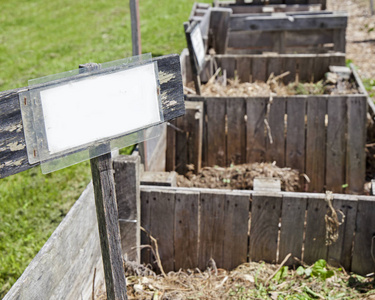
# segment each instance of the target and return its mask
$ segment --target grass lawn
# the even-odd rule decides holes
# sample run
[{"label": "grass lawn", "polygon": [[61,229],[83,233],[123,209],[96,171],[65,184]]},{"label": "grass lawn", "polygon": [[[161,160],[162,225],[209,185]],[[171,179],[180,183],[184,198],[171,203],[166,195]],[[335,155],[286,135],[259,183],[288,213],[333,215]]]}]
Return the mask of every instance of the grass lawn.
[{"label": "grass lawn", "polygon": [[[39,0],[2,0],[0,4],[0,91],[28,85],[27,80],[75,69],[80,64],[90,62],[98,63],[120,59],[132,55],[129,7],[127,1],[87,0],[78,1],[74,0],[57,1]],[[3,297],[43,245],[87,185],[91,176],[88,161],[48,175],[43,175],[37,168],[0,180],[0,297]],[[155,56],[181,52],[185,45],[182,23],[188,19],[194,0],[161,1],[140,0],[142,47],[142,53],[150,52]],[[200,1],[210,3],[211,0]]]}]

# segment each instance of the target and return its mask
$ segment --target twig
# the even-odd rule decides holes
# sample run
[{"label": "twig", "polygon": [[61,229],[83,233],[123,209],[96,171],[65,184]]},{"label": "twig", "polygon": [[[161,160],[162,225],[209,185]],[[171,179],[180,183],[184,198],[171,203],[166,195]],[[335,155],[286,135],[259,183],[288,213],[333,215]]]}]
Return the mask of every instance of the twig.
[{"label": "twig", "polygon": [[266,280],[264,285],[267,286],[269,281],[277,274],[277,271],[278,273],[290,257],[292,254],[293,253],[289,253],[284,259],[281,263],[277,269],[272,275],[267,278],[267,280]]},{"label": "twig", "polygon": [[96,267],[94,270],[93,282],[92,287],[92,300],[95,300],[95,285],[96,271]]},{"label": "twig", "polygon": [[196,90],[195,92],[194,90],[189,88],[185,86],[183,86],[183,89],[187,92],[191,93],[192,94],[196,94]]},{"label": "twig", "polygon": [[215,72],[213,76],[208,80],[207,85],[210,84],[214,83],[216,77],[219,73],[221,70],[220,66]]}]

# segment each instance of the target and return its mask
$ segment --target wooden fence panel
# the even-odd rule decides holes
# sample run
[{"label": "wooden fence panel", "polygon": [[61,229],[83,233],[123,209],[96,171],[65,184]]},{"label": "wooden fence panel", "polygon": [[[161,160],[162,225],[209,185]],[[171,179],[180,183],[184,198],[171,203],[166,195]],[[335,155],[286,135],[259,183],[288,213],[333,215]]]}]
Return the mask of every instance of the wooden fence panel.
[{"label": "wooden fence panel", "polygon": [[267,195],[253,194],[252,199],[251,220],[249,254],[249,259],[252,261],[258,261],[263,260],[266,262],[272,263],[276,262],[277,247],[278,239],[278,226],[281,213],[281,208],[282,198],[280,194],[273,194]]},{"label": "wooden fence panel", "polygon": [[307,109],[306,154],[306,173],[311,181],[309,184],[308,190],[314,192],[322,192],[324,187],[325,179],[325,156],[326,140],[325,125],[326,103],[326,97],[309,97],[307,101]]},{"label": "wooden fence panel", "polygon": [[375,253],[371,253],[372,249],[374,252],[375,244],[375,204],[374,197],[361,197],[358,201],[357,215],[356,224],[356,229],[354,241],[353,257],[352,258],[351,270],[356,273],[365,275],[371,273],[375,271],[375,263],[373,259]]},{"label": "wooden fence panel", "polygon": [[241,82],[250,82],[250,75],[252,68],[251,63],[252,65],[252,61],[251,57],[238,56],[237,58],[236,56],[236,64],[237,74],[240,81]]},{"label": "wooden fence panel", "polygon": [[246,111],[245,100],[242,98],[231,98],[227,100],[226,104],[227,120],[227,151],[226,156],[227,166],[234,164],[241,164],[246,162],[246,128],[245,117]]},{"label": "wooden fence panel", "polygon": [[256,162],[260,162],[265,160],[265,156],[266,142],[264,132],[264,121],[266,112],[267,98],[254,98],[252,99],[246,99],[247,123],[247,135],[246,148],[247,162],[250,163]]},{"label": "wooden fence panel", "polygon": [[347,174],[346,176],[348,185],[348,190],[353,193],[362,193],[364,184],[366,166],[365,157],[366,129],[366,123],[367,103],[365,97],[357,96],[348,96],[348,132],[347,165]]},{"label": "wooden fence panel", "polygon": [[151,264],[154,260],[151,249],[147,246],[151,246],[151,241],[148,234],[152,234],[151,223],[151,209],[152,191],[147,191],[141,190],[141,227],[145,230],[141,230],[141,262],[147,264]]},{"label": "wooden fence panel", "polygon": [[[345,270],[349,270],[351,268],[352,252],[352,248],[353,244],[357,213],[357,209],[358,201],[352,196],[340,195],[334,194],[333,207],[338,213],[338,217],[340,222],[344,222],[339,226],[338,235],[338,240],[334,243],[328,247],[328,260],[327,260],[330,265],[338,267],[342,266]],[[342,214],[337,211],[341,211],[344,215],[344,219]]]},{"label": "wooden fence panel", "polygon": [[326,232],[325,227],[325,217],[327,210],[328,206],[325,200],[325,196],[322,194],[318,194],[315,196],[309,193],[307,203],[307,211],[306,228],[304,248],[304,254],[303,258],[304,262],[308,264],[312,264],[321,259],[327,259],[327,247],[325,244],[325,236]]},{"label": "wooden fence panel", "polygon": [[243,263],[247,262],[248,246],[248,234],[249,218],[250,196],[250,192],[248,195],[231,193],[226,194],[224,217],[224,242],[223,263],[222,267],[227,270],[231,270]]},{"label": "wooden fence panel", "polygon": [[252,82],[259,81],[266,82],[268,78],[267,69],[267,57],[259,56],[258,58],[253,60],[252,65],[252,70],[251,74],[252,78],[251,77]]},{"label": "wooden fence panel", "polygon": [[198,221],[199,205],[199,192],[180,191],[176,193],[175,211],[175,228],[174,239],[175,271],[179,270],[180,268],[187,269],[195,269],[198,265],[198,246],[199,244],[198,239],[199,225]]},{"label": "wooden fence panel", "polygon": [[287,103],[287,124],[286,147],[286,166],[299,170],[300,172],[304,172],[305,168],[305,121],[306,101],[306,97],[289,97]]},{"label": "wooden fence panel", "polygon": [[227,78],[234,78],[235,76],[235,66],[236,66],[235,62],[235,57],[231,56],[222,56],[217,59],[218,68],[219,66],[222,70],[222,71],[226,70],[226,74]]},{"label": "wooden fence panel", "polygon": [[290,252],[293,256],[287,260],[287,265],[292,265],[295,263],[292,257],[302,258],[302,251],[304,230],[305,214],[307,203],[307,197],[301,194],[287,193],[289,194],[283,195],[282,211],[281,218],[281,227],[279,249],[279,264]]},{"label": "wooden fence panel", "polygon": [[[266,161],[271,162],[276,161],[276,165],[279,167],[285,167],[285,143],[286,145],[285,136],[285,109],[286,105],[284,97],[276,97],[268,104],[270,107],[268,117],[268,122],[270,129],[269,136],[266,137]],[[270,142],[272,137],[272,143]]]},{"label": "wooden fence panel", "polygon": [[207,120],[207,146],[206,144],[208,154],[207,159],[207,165],[210,166],[218,165],[221,166],[226,166],[226,145],[225,122],[225,116],[226,112],[225,110],[226,98],[207,98],[205,104]]},{"label": "wooden fence panel", "polygon": [[280,56],[278,57],[273,56],[269,56],[267,61],[268,61],[267,69],[267,73],[268,77],[273,73],[276,76],[282,74],[284,71],[284,58]]},{"label": "wooden fence panel", "polygon": [[296,59],[296,67],[298,75],[298,80],[301,82],[313,82],[313,75],[311,71],[313,69],[315,62],[315,57],[310,57],[301,55],[301,56]]},{"label": "wooden fence panel", "polygon": [[211,258],[215,261],[217,267],[223,267],[224,230],[225,226],[224,214],[225,200],[226,197],[224,191],[223,193],[201,192],[200,201],[200,209],[201,213],[200,218],[200,240],[198,262],[199,269],[204,270],[206,269]]},{"label": "wooden fence panel", "polygon": [[328,101],[327,105],[328,123],[327,130],[326,177],[326,187],[333,192],[341,193],[343,189],[343,184],[345,184],[346,141],[347,123],[346,97],[331,97]]}]

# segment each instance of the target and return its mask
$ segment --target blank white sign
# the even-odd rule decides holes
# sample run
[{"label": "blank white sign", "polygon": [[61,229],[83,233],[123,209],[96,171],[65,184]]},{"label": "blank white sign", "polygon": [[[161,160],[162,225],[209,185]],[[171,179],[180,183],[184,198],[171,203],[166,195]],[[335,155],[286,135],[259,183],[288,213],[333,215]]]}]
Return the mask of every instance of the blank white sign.
[{"label": "blank white sign", "polygon": [[110,74],[90,77],[81,81],[74,82],[41,91],[40,96],[44,119],[48,150],[51,155],[97,141],[127,133],[162,121],[158,94],[157,90],[158,86],[154,63],[148,64]]},{"label": "blank white sign", "polygon": [[191,39],[193,48],[196,55],[197,60],[200,67],[201,69],[203,66],[203,64],[205,60],[205,50],[203,42],[203,40],[201,32],[199,25],[196,25],[194,29],[192,30],[191,35]]}]

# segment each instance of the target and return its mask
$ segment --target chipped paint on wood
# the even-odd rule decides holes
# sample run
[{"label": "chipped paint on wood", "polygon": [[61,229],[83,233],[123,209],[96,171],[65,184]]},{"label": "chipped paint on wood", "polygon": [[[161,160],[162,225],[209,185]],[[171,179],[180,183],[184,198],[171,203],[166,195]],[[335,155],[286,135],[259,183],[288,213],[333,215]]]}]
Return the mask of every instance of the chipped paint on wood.
[{"label": "chipped paint on wood", "polygon": [[160,84],[164,84],[169,82],[171,80],[175,78],[175,74],[171,73],[171,74],[166,73],[162,71],[159,71],[159,78]]},{"label": "chipped paint on wood", "polygon": [[12,151],[16,151],[21,150],[25,148],[25,145],[20,143],[14,142],[12,143],[10,143],[7,145],[10,150]]}]

